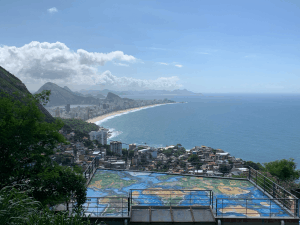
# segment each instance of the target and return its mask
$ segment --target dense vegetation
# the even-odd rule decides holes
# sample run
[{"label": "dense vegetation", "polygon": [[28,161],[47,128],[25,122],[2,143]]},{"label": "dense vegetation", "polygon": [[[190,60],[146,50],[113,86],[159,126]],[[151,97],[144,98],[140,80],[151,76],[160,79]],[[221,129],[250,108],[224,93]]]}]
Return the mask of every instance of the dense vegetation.
[{"label": "dense vegetation", "polygon": [[90,224],[90,221],[86,217],[82,217],[81,213],[77,213],[71,216],[66,212],[55,213],[42,205],[41,202],[35,200],[34,198],[30,197],[32,194],[30,188],[25,185],[20,186],[9,186],[4,188],[0,190],[0,218],[1,224],[10,225],[41,225],[39,224],[48,225],[83,225]]},{"label": "dense vegetation", "polygon": [[[75,168],[72,169],[68,167],[61,166],[51,160],[50,156],[54,154],[54,150],[58,143],[67,143],[64,137],[58,132],[64,125],[61,121],[57,120],[53,123],[48,123],[44,121],[44,115],[37,106],[38,102],[46,103],[50,93],[46,91],[37,95],[17,96],[22,99],[22,102],[11,96],[2,92],[0,100],[0,147],[1,151],[0,158],[0,188],[5,191],[7,186],[15,186],[17,191],[22,192],[19,187],[27,186],[30,191],[27,193],[29,198],[41,205],[42,211],[53,205],[60,203],[64,203],[73,198],[77,201],[76,209],[79,212],[86,199],[86,191],[85,180],[80,171]],[[0,207],[5,207],[7,201],[13,202],[18,200],[21,195],[10,192],[5,192],[4,197],[0,196]],[[5,200],[6,195],[11,196],[11,200]],[[0,211],[1,216],[6,212]],[[14,95],[18,95],[15,91]],[[8,191],[12,190],[9,187]],[[36,212],[36,215],[40,212]]]},{"label": "dense vegetation", "polygon": [[72,129],[87,134],[92,131],[97,131],[99,130],[99,126],[93,123],[89,123],[82,120],[76,119],[67,119],[57,118],[58,120],[62,120],[63,123],[67,125]]}]

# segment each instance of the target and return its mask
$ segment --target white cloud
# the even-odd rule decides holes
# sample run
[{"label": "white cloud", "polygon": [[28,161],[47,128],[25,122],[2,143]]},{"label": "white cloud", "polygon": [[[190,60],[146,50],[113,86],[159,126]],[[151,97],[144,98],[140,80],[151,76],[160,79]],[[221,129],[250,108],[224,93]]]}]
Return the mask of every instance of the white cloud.
[{"label": "white cloud", "polygon": [[55,7],[51,7],[53,8],[49,8],[48,11],[50,13],[54,13],[58,12],[57,8]]},{"label": "white cloud", "polygon": [[204,52],[199,52],[199,54],[208,54],[210,53]]},{"label": "white cloud", "polygon": [[174,66],[181,68],[182,66],[183,65],[177,64]]},{"label": "white cloud", "polygon": [[95,75],[94,77],[94,81],[95,85],[99,85],[100,84],[105,85],[105,88],[109,89],[128,90],[137,90],[154,89],[158,90],[162,89],[169,90],[177,89],[181,87],[182,86],[176,83],[179,81],[179,78],[175,76],[169,77],[160,77],[154,80],[138,79],[130,77],[120,77],[114,76],[109,70],[106,71],[99,75]]},{"label": "white cloud", "polygon": [[159,64],[164,65],[168,65],[168,63],[160,62],[159,63]]},{"label": "white cloud", "polygon": [[[134,56],[125,54],[121,51],[116,51],[108,53],[89,52],[80,48],[76,52],[69,49],[64,43],[56,42],[57,43],[39,42],[35,41],[21,47],[9,46],[0,46],[0,65],[18,77],[26,84],[43,84],[47,82],[53,82],[58,84],[83,85],[90,85],[105,84],[106,88],[127,90],[130,89],[167,89],[171,90],[181,87],[178,83],[178,77],[161,77],[154,80],[145,80],[128,77],[119,77],[112,75],[110,71],[106,71],[103,73],[99,73],[97,66],[102,66],[109,61],[121,61],[129,63],[138,61]],[[124,66],[128,64],[118,63],[118,65]]]}]

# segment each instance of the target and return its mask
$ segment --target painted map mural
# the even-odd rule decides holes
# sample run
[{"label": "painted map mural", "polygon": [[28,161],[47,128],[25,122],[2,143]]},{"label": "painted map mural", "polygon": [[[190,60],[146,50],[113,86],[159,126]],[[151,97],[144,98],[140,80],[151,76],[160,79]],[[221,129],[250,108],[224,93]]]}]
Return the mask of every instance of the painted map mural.
[{"label": "painted map mural", "polygon": [[[251,183],[247,181],[188,176],[176,175],[169,175],[158,173],[132,172],[127,171],[97,170],[89,185],[87,194],[88,200],[85,205],[87,213],[93,216],[127,216],[128,196],[132,194],[132,200],[131,205],[151,205],[156,206],[171,205],[175,206],[204,205],[209,205],[212,194],[208,191],[196,191],[200,189],[212,190],[213,194],[213,206],[218,216],[245,216],[246,212],[246,204],[248,208],[247,211],[247,217],[281,217],[290,216],[282,208],[264,194]],[[216,199],[218,199],[218,203],[216,208]],[[251,200],[245,200],[246,198]]]}]

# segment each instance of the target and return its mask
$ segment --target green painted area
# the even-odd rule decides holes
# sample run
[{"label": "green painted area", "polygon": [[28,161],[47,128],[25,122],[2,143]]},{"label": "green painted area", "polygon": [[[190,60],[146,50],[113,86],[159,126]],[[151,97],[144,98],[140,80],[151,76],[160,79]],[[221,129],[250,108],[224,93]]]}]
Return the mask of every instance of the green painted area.
[{"label": "green painted area", "polygon": [[137,180],[127,180],[121,179],[121,178],[118,174],[110,173],[96,173],[94,177],[89,185],[89,188],[106,189],[108,188],[121,189],[121,188],[129,186],[137,182]]},{"label": "green painted area", "polygon": [[177,177],[177,175],[161,175],[163,176],[159,176],[158,179],[161,180],[167,180],[173,177]]}]

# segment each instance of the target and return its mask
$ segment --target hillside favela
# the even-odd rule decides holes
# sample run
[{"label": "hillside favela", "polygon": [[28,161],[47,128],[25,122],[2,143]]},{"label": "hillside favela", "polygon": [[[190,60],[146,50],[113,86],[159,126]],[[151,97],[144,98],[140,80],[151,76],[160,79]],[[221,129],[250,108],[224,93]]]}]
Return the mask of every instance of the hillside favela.
[{"label": "hillside favela", "polygon": [[300,225],[300,118],[299,38],[300,2],[296,0],[250,1],[155,1],[134,0],[124,1],[37,1],[27,0],[21,2],[3,0],[0,10],[0,77],[0,225],[47,225],[51,224],[74,225],[151,225],[179,224],[184,225],[276,224],[281,225]]}]

